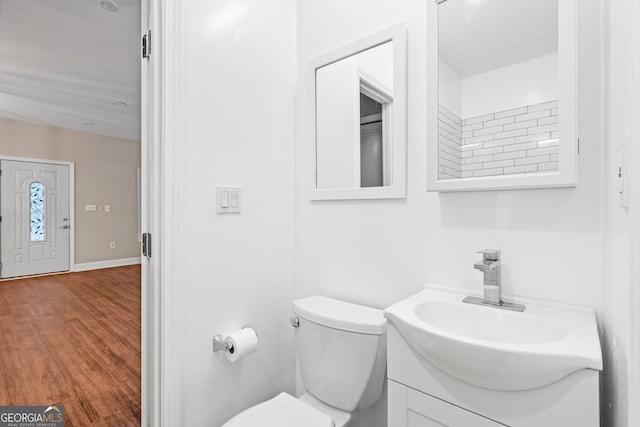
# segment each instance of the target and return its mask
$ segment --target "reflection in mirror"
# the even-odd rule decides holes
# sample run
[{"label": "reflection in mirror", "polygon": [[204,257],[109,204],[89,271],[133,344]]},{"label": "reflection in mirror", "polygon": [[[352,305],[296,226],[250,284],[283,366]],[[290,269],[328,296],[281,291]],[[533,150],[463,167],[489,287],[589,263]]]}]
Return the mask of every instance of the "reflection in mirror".
[{"label": "reflection in mirror", "polygon": [[392,185],[392,174],[390,160],[390,153],[393,142],[390,131],[390,122],[393,106],[393,42],[389,41],[316,69],[316,189],[323,189],[377,187]]},{"label": "reflection in mirror", "polygon": [[558,0],[446,0],[438,5],[438,180],[557,172],[559,168],[559,121]]}]

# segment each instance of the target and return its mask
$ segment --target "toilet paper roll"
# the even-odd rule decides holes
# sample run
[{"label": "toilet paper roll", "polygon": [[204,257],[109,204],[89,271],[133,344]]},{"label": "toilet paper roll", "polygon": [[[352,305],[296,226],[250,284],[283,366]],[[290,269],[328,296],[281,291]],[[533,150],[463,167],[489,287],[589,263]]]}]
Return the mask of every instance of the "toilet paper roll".
[{"label": "toilet paper roll", "polygon": [[226,353],[227,358],[232,362],[236,361],[255,351],[257,347],[258,343],[257,335],[252,328],[244,328],[229,335],[225,340],[229,347],[229,349]]}]

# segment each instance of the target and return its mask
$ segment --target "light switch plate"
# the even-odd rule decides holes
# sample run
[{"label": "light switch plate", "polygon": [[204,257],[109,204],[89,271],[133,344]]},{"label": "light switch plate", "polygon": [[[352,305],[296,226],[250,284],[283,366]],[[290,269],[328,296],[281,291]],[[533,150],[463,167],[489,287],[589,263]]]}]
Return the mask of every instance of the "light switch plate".
[{"label": "light switch plate", "polygon": [[95,212],[97,210],[97,206],[95,205],[85,205],[85,211],[90,212]]},{"label": "light switch plate", "polygon": [[216,185],[216,213],[223,214],[240,213],[241,209],[241,186],[234,186]]}]

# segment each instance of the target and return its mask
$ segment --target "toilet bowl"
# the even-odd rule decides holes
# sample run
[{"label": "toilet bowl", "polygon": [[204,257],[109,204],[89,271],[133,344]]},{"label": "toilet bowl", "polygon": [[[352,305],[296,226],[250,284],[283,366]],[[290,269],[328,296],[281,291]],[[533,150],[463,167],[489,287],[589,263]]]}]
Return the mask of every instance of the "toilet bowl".
[{"label": "toilet bowl", "polygon": [[386,371],[386,321],[381,310],[345,302],[322,296],[315,296],[294,301],[293,310],[296,320],[296,352],[305,393],[298,399],[286,393],[282,393],[275,397],[245,410],[225,423],[224,427],[336,427],[348,427],[354,413],[377,402],[381,397]]}]

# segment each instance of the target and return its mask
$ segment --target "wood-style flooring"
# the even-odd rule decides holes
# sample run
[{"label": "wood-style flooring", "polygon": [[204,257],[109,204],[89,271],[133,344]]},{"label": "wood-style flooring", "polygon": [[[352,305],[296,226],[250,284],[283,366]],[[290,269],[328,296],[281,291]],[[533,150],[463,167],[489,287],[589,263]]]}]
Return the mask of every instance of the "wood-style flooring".
[{"label": "wood-style flooring", "polygon": [[66,427],[103,426],[139,426],[141,399],[141,317],[140,313],[141,293],[140,265],[91,271],[0,281],[0,405],[64,405]]}]

